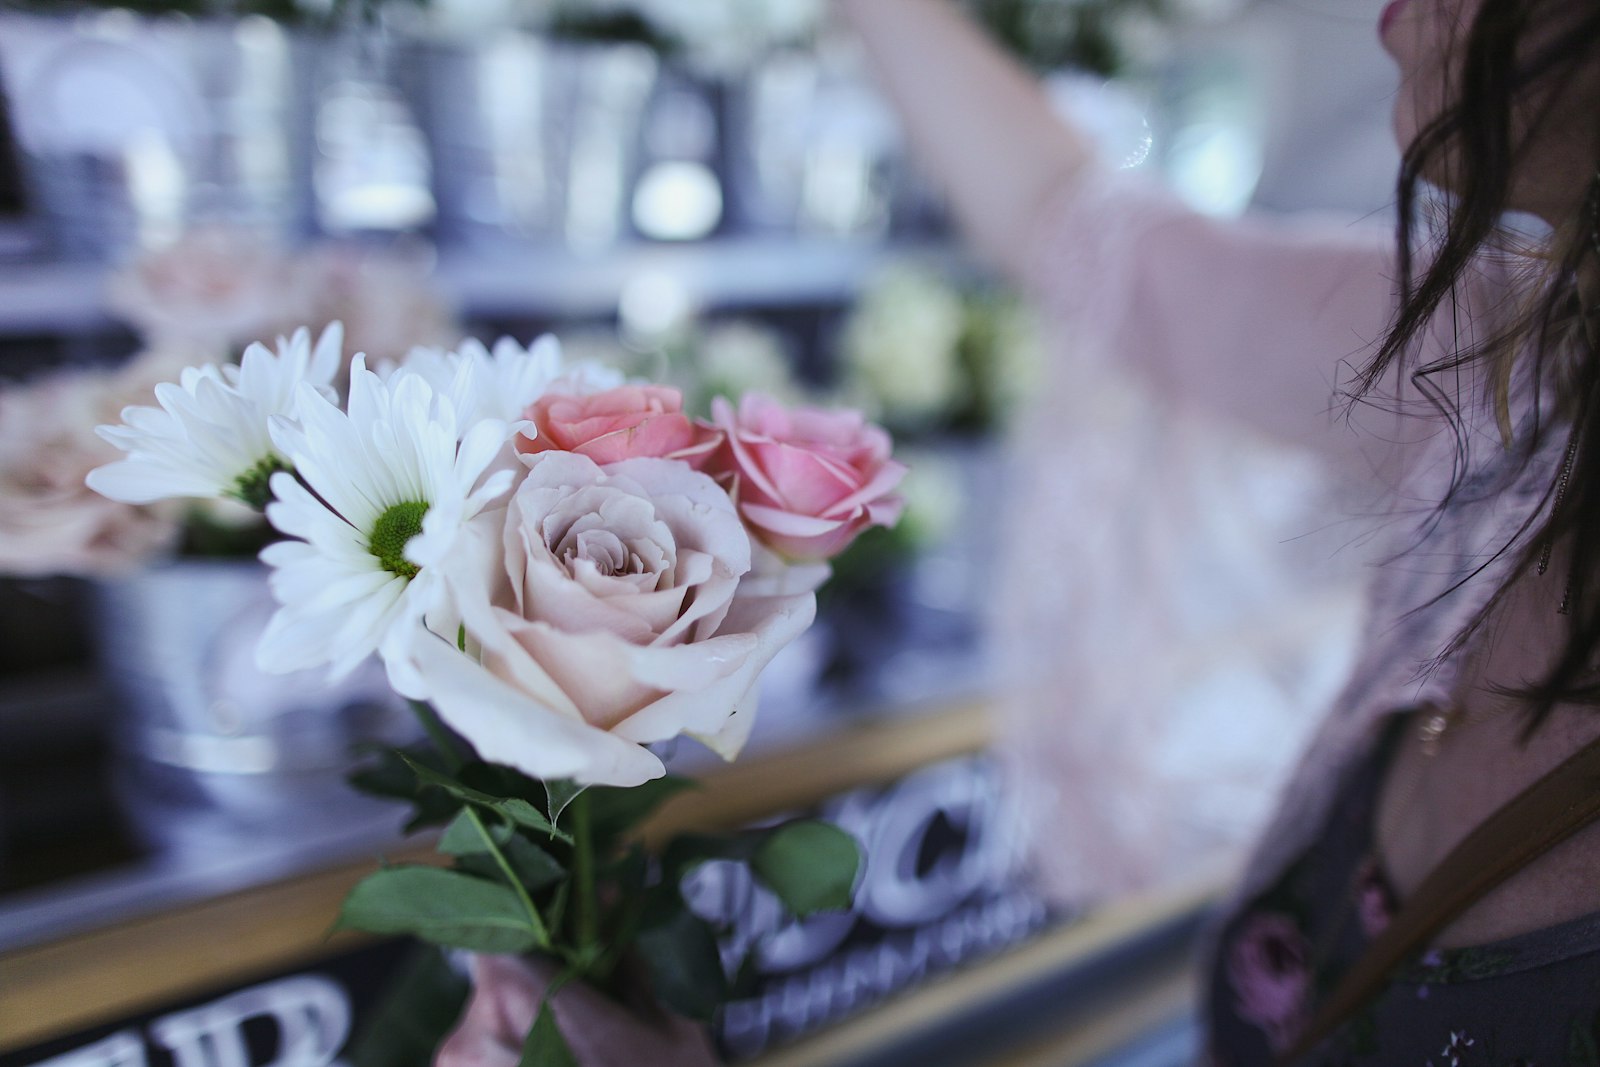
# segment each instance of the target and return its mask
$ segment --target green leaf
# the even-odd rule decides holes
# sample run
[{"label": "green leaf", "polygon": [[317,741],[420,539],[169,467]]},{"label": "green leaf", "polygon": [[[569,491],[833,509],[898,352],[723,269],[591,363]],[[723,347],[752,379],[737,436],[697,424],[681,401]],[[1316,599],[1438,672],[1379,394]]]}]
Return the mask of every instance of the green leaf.
[{"label": "green leaf", "polygon": [[706,1020],[727,1000],[728,982],[720,958],[716,937],[710,926],[676,900],[641,931],[636,942],[639,954],[651,971],[654,991],[663,1003],[679,1013],[692,1018]]},{"label": "green leaf", "polygon": [[567,807],[585,788],[573,780],[562,779],[543,782],[546,791],[548,815],[553,822],[559,823],[560,817]]},{"label": "green leaf", "polygon": [[[496,847],[508,863],[518,880],[530,891],[538,892],[566,877],[568,872],[559,861],[537,845],[520,836],[508,825],[497,823],[486,827]],[[469,814],[463,810],[444,832],[437,846],[437,851],[458,857],[458,868],[492,880],[505,877],[492,852]]]},{"label": "green leaf", "polygon": [[848,909],[852,905],[854,884],[860,868],[861,855],[859,846],[852,836],[834,825],[815,820],[799,820],[782,825],[764,837],[751,858],[751,872],[778,896],[784,905],[798,918],[821,911]]},{"label": "green leaf", "polygon": [[403,866],[382,869],[364,878],[346,895],[335,928],[353,928],[381,934],[407,934],[441,945],[489,953],[516,953],[528,951],[539,945],[539,939],[515,893],[507,887],[453,871],[423,866]]},{"label": "green leaf", "polygon": [[551,837],[570,843],[572,838],[565,832],[557,829],[544,813],[531,803],[521,798],[513,798],[494,802],[488,806],[521,826],[541,832]]},{"label": "green leaf", "polygon": [[451,777],[402,755],[408,765],[421,783],[441,789],[460,800],[488,808],[518,824],[567,842],[571,841],[570,836],[556,828],[545,815],[525,799],[498,797],[467,786]]},{"label": "green leaf", "polygon": [[687,789],[698,787],[693,780],[680,777],[664,776],[633,787],[594,786],[589,788],[593,825],[597,840],[608,841],[625,834],[641,822],[672,796]]},{"label": "green leaf", "polygon": [[459,804],[451,797],[438,791],[422,789],[412,768],[413,763],[427,765],[438,756],[427,749],[408,750],[380,749],[372,752],[372,761],[348,775],[347,779],[354,788],[371,795],[407,801],[415,805],[415,812],[404,828],[409,833],[421,827],[445,822],[459,810]]},{"label": "green leaf", "polygon": [[517,1067],[579,1067],[578,1062],[560,1031],[548,1000],[541,1004],[539,1014],[524,1043]]},{"label": "green leaf", "polygon": [[[470,856],[490,853],[490,849],[468,811],[462,810],[445,830],[435,848],[439,853],[457,856]],[[515,835],[511,828],[502,824],[490,826],[489,831],[496,845],[503,846]]]}]

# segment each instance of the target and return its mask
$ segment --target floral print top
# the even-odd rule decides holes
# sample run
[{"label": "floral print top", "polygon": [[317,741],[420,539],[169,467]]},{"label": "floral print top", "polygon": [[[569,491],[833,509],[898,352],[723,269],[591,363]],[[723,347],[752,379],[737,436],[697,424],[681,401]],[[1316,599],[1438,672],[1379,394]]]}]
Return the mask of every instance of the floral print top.
[{"label": "floral print top", "polygon": [[[1513,1067],[1600,1066],[1600,912],[1489,944],[1429,952],[1401,966],[1381,993],[1299,1063],[1308,1066],[1380,1065],[1384,1067]],[[1292,1044],[1315,1010],[1394,912],[1394,896],[1375,857],[1373,829],[1378,789],[1390,754],[1409,721],[1399,715],[1369,759],[1350,777],[1317,842],[1273,885],[1250,901],[1224,928],[1214,966],[1207,1010],[1210,1025],[1209,1064],[1213,1067],[1268,1066]]]}]

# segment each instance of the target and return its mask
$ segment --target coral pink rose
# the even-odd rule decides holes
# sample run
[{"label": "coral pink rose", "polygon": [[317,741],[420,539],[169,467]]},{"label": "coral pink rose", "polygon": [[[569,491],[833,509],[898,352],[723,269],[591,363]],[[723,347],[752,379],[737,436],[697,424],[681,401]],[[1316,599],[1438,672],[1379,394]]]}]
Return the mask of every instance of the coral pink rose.
[{"label": "coral pink rose", "polygon": [[734,477],[739,512],[757,537],[789,560],[816,562],[838,555],[863,531],[873,525],[893,525],[903,509],[903,501],[892,493],[906,473],[906,467],[890,458],[890,436],[880,428],[866,423],[859,412],[799,408],[791,410],[764,395],[746,394],[736,412],[720,397],[713,402],[714,423],[727,434],[727,442],[707,467],[709,474]]},{"label": "coral pink rose", "polygon": [[1310,946],[1290,917],[1274,913],[1253,913],[1245,920],[1227,955],[1227,974],[1236,995],[1237,1016],[1261,1029],[1274,1053],[1287,1049],[1306,1025],[1310,987]]},{"label": "coral pink rose", "polygon": [[585,784],[636,785],[665,773],[663,764],[645,745],[688,733],[729,759],[737,753],[755,713],[756,677],[778,651],[810,624],[816,607],[810,588],[786,589],[771,581],[744,583],[752,568],[752,543],[726,492],[709,477],[675,460],[642,457],[602,468],[584,455],[547,452],[522,459],[529,471],[505,508],[484,512],[467,526],[464,546],[442,565],[447,596],[425,630],[415,634],[405,654],[440,716],[474,745],[482,756],[541,778],[571,778]]},{"label": "coral pink rose", "polygon": [[543,395],[529,407],[523,418],[536,429],[533,437],[525,431],[515,439],[515,449],[524,454],[558,451],[576,452],[604,465],[641,457],[681,459],[699,468],[721,440],[721,434],[693,422],[682,411],[682,394],[675,388],[653,385],[626,385],[589,395],[554,393]]}]

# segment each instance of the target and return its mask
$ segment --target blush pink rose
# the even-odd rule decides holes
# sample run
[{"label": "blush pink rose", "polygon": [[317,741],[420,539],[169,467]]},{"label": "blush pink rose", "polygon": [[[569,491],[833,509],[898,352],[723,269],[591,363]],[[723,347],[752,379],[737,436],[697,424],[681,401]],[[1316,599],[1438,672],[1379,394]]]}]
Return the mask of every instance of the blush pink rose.
[{"label": "blush pink rose", "polygon": [[893,493],[907,471],[904,465],[890,458],[890,435],[852,410],[790,409],[767,397],[748,393],[736,411],[721,397],[713,402],[714,424],[726,434],[726,442],[705,469],[711,474],[732,479],[740,514],[757,538],[792,561],[817,562],[839,555],[867,527],[894,525],[903,510],[903,500]]},{"label": "blush pink rose", "polygon": [[1227,955],[1227,975],[1236,995],[1236,1008],[1239,1018],[1261,1029],[1274,1053],[1287,1050],[1305,1026],[1311,980],[1309,944],[1289,916],[1273,913],[1253,913],[1245,920]]},{"label": "blush pink rose", "polygon": [[637,458],[606,467],[572,452],[551,451],[524,458],[528,474],[503,508],[486,511],[467,525],[461,548],[441,565],[447,591],[427,630],[417,631],[404,655],[439,714],[488,760],[508,764],[539,778],[572,778],[582,783],[631,786],[664,774],[664,766],[647,745],[688,733],[731,760],[748,735],[755,709],[757,677],[776,653],[809,625],[816,609],[812,591],[752,575],[752,543],[727,494],[713,479],[676,460]]},{"label": "blush pink rose", "polygon": [[682,395],[676,388],[654,385],[625,385],[589,395],[550,393],[539,398],[528,409],[523,418],[534,426],[533,437],[525,431],[515,439],[516,450],[524,454],[563,451],[579,453],[603,466],[639,457],[681,459],[698,469],[720,442],[721,434],[693,422],[682,412]]}]

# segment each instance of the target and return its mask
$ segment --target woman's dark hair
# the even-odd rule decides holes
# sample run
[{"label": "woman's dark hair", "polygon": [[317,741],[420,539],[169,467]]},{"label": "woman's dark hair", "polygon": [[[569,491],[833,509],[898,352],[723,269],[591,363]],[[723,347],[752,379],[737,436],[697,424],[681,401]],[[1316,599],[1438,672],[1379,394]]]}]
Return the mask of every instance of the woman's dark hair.
[{"label": "woman's dark hair", "polygon": [[[1600,53],[1600,6],[1589,0],[1485,0],[1455,50],[1448,107],[1419,132],[1404,153],[1398,188],[1401,291],[1398,310],[1376,355],[1357,376],[1352,393],[1357,400],[1372,397],[1386,374],[1407,373],[1424,398],[1450,419],[1458,438],[1457,474],[1439,513],[1465,488],[1467,437],[1457,395],[1444,383],[1459,381],[1455,373],[1476,365],[1495,386],[1484,401],[1493,405],[1511,447],[1507,405],[1512,359],[1536,361],[1525,370],[1532,382],[1554,384],[1555,395],[1542,404],[1535,396],[1533,423],[1513,445],[1525,468],[1555,434],[1565,434],[1566,461],[1547,487],[1544,505],[1496,556],[1515,555],[1508,578],[1442,654],[1456,653],[1490,622],[1518,580],[1552,562],[1550,581],[1567,583],[1562,609],[1566,624],[1563,642],[1544,677],[1519,680],[1502,691],[1526,702],[1531,733],[1559,702],[1600,704],[1600,356],[1597,352],[1595,307],[1584,307],[1579,297],[1579,273],[1600,271],[1600,178],[1573,219],[1557,220],[1544,260],[1544,278],[1527,290],[1530,298],[1494,326],[1488,338],[1461,338],[1443,357],[1423,363],[1414,358],[1423,335],[1459,307],[1463,287],[1484,249],[1500,239],[1515,176],[1531,142],[1570,118],[1571,93],[1592,90]],[[1451,193],[1440,200],[1443,224],[1424,229],[1419,218],[1420,185],[1426,178],[1441,180]],[[1588,174],[1600,169],[1600,107],[1591,107],[1583,144],[1589,146]],[[1419,232],[1429,232],[1427,256],[1418,256]],[[1475,327],[1486,309],[1473,307]]]}]

